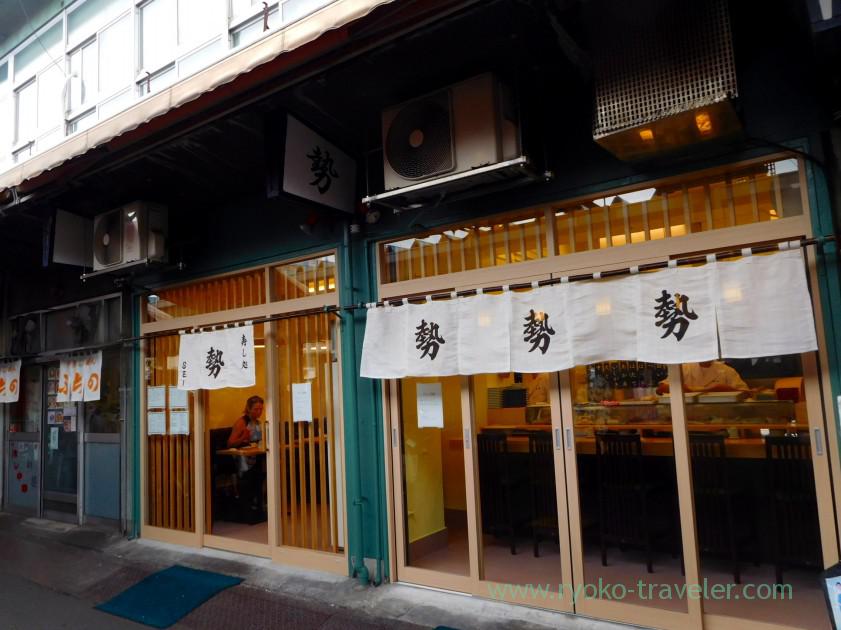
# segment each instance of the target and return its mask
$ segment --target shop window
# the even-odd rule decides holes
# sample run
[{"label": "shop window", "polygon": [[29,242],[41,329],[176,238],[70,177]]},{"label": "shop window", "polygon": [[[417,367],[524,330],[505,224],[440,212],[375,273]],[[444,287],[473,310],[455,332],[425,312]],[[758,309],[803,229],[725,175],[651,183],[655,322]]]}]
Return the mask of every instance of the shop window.
[{"label": "shop window", "polygon": [[29,142],[33,140],[37,130],[37,85],[34,79],[33,81],[17,90],[15,94],[16,108],[15,127],[15,143]]},{"label": "shop window", "polygon": [[71,76],[68,90],[70,111],[76,111],[95,101],[97,93],[97,77],[98,73],[97,64],[96,41],[86,44],[69,54],[69,67]]},{"label": "shop window", "polygon": [[121,380],[121,358],[119,349],[110,349],[103,352],[102,363],[102,381],[100,400],[92,402],[83,402],[83,411],[86,424],[86,430],[90,433],[119,433],[121,422],[121,398],[120,394]]},{"label": "shop window", "polygon": [[[468,225],[462,224],[382,244],[380,248],[381,283],[392,283],[468,270],[516,263],[554,255],[561,255],[629,245],[804,214],[800,186],[800,163],[794,159],[784,159],[728,169],[718,174],[607,194],[594,198],[554,206],[550,215],[555,219],[546,225],[544,209],[514,218],[494,218]],[[554,230],[555,251],[550,254],[546,247],[546,228]]]},{"label": "shop window", "polygon": [[344,484],[343,463],[341,458],[343,439],[340,420],[338,341],[336,321],[330,313],[291,318],[277,322],[276,344],[278,384],[277,423],[280,446],[280,504],[276,506],[281,526],[283,545],[335,553],[344,549]]},{"label": "shop window", "polygon": [[21,383],[18,402],[9,405],[9,432],[36,433],[40,432],[41,417],[43,400],[42,375],[42,367],[35,365],[21,367]]},{"label": "shop window", "polygon": [[159,298],[156,304],[145,303],[145,321],[149,322],[229,310],[266,303],[265,274],[263,268],[244,273],[201,281],[178,287],[164,289],[157,292]]},{"label": "shop window", "polygon": [[172,63],[179,57],[222,32],[224,27],[223,0],[153,0],[141,7],[140,19],[141,25],[141,67],[146,72],[155,73],[163,67]]},{"label": "shop window", "polygon": [[83,303],[69,308],[48,312],[45,316],[46,342],[46,350],[57,350],[75,348],[102,342],[105,332],[105,324],[103,316],[103,303],[99,301]]},{"label": "shop window", "polygon": [[336,292],[337,283],[336,274],[336,262],[335,253],[325,256],[284,264],[273,268],[272,272],[274,296],[274,301],[282,301],[318,295],[322,295]]},{"label": "shop window", "polygon": [[[150,341],[144,367],[146,387],[163,387],[165,392],[164,403],[161,407],[150,407],[147,394],[146,447],[146,505],[147,524],[157,527],[185,531],[195,531],[196,524],[194,507],[196,466],[194,456],[196,393],[188,392],[181,401],[173,395],[177,381],[177,370],[179,347],[179,336],[173,335],[158,338]],[[180,413],[187,413],[187,434],[172,432],[172,409]],[[163,417],[163,434],[149,434],[149,417]]]},{"label": "shop window", "polygon": [[[264,19],[262,13],[232,30],[231,35],[232,46],[236,48],[247,45],[259,39],[265,31]],[[275,28],[279,20],[279,10],[276,6],[269,11],[268,19],[269,29]]]},{"label": "shop window", "polygon": [[542,207],[527,213],[520,213],[512,217],[498,218],[426,233],[410,238],[386,243],[381,246],[381,281],[385,283],[409,280],[539,259],[548,255],[546,213]]},{"label": "shop window", "polygon": [[26,80],[41,70],[49,64],[62,57],[62,21],[58,22],[40,34],[14,56],[14,77],[15,83]]}]

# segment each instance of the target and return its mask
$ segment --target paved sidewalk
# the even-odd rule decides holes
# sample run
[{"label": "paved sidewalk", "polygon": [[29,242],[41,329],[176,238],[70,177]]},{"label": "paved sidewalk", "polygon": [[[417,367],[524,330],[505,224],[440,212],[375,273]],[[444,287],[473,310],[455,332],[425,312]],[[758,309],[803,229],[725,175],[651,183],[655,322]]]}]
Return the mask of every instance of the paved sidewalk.
[{"label": "paved sidewalk", "polygon": [[177,563],[245,578],[241,585],[225,590],[186,616],[172,628],[257,630],[262,628],[348,630],[373,628],[408,630],[444,625],[465,630],[476,628],[495,630],[514,627],[523,629],[566,628],[577,630],[603,630],[627,628],[616,624],[398,584],[366,587],[346,577],[281,566],[264,559],[206,549],[198,550],[142,540],[128,541],[110,532],[0,513],[0,628],[146,628],[93,609],[149,574]]}]

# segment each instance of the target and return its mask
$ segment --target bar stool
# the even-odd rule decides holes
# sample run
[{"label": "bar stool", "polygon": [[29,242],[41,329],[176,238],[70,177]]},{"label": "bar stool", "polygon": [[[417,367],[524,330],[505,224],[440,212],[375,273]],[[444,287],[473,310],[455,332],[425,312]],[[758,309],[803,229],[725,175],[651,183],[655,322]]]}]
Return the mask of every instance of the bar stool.
[{"label": "bar stool", "polygon": [[822,551],[817,509],[817,501],[809,435],[769,436],[765,438],[766,456],[765,462],[769,491],[776,582],[781,585],[783,569],[792,566],[822,567]]},{"label": "bar stool", "polygon": [[483,529],[494,536],[508,536],[511,554],[516,554],[516,535],[518,527],[528,521],[528,511],[519,509],[522,502],[524,485],[527,479],[525,471],[516,470],[511,464],[508,446],[507,434],[502,432],[478,433],[477,440],[480,486],[480,498]]},{"label": "bar stool", "polygon": [[651,512],[650,497],[655,490],[667,488],[661,484],[655,484],[646,480],[640,433],[619,433],[611,431],[599,431],[595,433],[599,504],[599,534],[602,566],[607,566],[607,545],[614,544],[620,547],[633,546],[645,550],[647,571],[653,574],[652,557],[652,541],[670,532],[673,515],[668,518],[669,523],[656,523]]},{"label": "bar stool", "polygon": [[531,523],[534,552],[534,557],[539,557],[539,544],[543,536],[559,541],[559,532],[553,451],[551,433],[534,431],[529,433],[529,465],[531,492]]},{"label": "bar stool", "polygon": [[[698,543],[700,552],[715,555],[727,554],[730,558],[735,584],[741,584],[739,550],[755,539],[754,530],[749,520],[751,512],[748,495],[734,484],[726,454],[725,442],[726,434],[690,431],[689,436],[693,491],[695,503]],[[742,518],[737,518],[737,506],[742,508]]]}]

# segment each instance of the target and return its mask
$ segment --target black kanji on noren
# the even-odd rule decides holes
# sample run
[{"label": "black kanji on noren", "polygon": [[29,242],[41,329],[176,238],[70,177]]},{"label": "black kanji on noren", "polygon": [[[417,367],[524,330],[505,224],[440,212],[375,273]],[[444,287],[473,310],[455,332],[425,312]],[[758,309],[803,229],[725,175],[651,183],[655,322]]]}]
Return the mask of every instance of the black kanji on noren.
[{"label": "black kanji on noren", "polygon": [[322,151],[320,146],[315,146],[312,151],[306,155],[312,162],[310,169],[315,179],[308,184],[316,187],[319,193],[323,194],[327,192],[332,184],[332,179],[340,177],[334,166],[334,161],[328,150]]},{"label": "black kanji on noren", "polygon": [[678,293],[674,293],[674,299],[666,290],[662,290],[660,297],[655,299],[655,326],[663,328],[664,333],[660,338],[665,338],[672,334],[680,342],[687,331],[690,321],[698,320],[698,315],[688,308],[689,297]]},{"label": "black kanji on noren", "polygon": [[435,360],[441,344],[445,343],[445,339],[439,335],[439,325],[431,321],[428,323],[422,319],[420,324],[416,329],[415,340],[417,349],[423,351],[420,357],[421,359],[427,356],[432,360]]},{"label": "black kanji on noren", "polygon": [[524,318],[526,322],[524,326],[523,338],[524,342],[533,344],[529,351],[530,353],[539,347],[541,354],[545,354],[548,349],[551,342],[550,336],[555,334],[555,332],[548,323],[549,315],[544,312],[536,312],[530,308],[529,315]]},{"label": "black kanji on noren", "polygon": [[210,376],[217,379],[222,367],[226,364],[222,361],[223,351],[219,349],[215,349],[211,346],[207,354],[206,361],[206,368]]}]

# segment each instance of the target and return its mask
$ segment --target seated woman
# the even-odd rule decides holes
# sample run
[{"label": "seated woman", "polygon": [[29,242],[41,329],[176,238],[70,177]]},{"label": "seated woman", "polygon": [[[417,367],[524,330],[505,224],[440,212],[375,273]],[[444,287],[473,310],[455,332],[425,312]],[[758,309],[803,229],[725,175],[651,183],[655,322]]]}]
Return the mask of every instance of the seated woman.
[{"label": "seated woman", "polygon": [[[260,396],[251,396],[246,402],[244,413],[234,424],[227,444],[229,448],[247,447],[258,444],[262,439],[262,434],[259,419],[263,412],[264,402]],[[257,465],[257,458],[253,456],[239,456],[239,476],[242,481],[241,485],[252,510],[262,510],[262,471]]]}]

